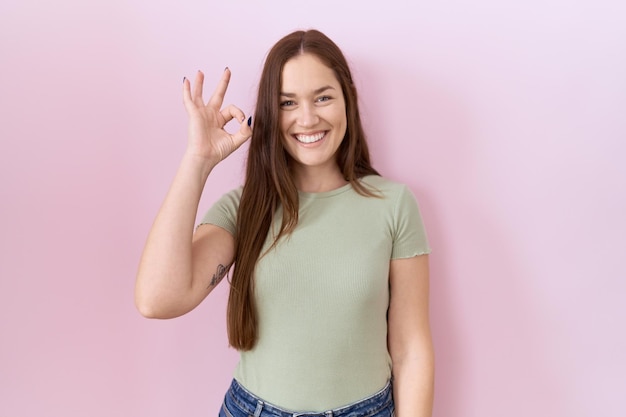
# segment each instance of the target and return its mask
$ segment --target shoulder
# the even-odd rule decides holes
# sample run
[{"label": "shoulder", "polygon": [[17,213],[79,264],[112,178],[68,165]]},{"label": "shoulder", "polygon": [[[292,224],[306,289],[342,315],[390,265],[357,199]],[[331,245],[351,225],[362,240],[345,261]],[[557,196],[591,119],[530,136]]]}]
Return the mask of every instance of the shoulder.
[{"label": "shoulder", "polygon": [[379,200],[396,220],[408,216],[419,218],[421,217],[417,198],[410,188],[406,184],[388,179],[380,176],[368,176],[361,179],[362,184],[369,188],[378,197],[372,200]]},{"label": "shoulder", "polygon": [[381,198],[376,200],[382,200],[386,211],[381,210],[377,213],[386,219],[393,242],[393,248],[391,254],[391,259],[409,258],[418,255],[430,253],[430,247],[417,200],[410,188],[405,184],[387,179],[379,176],[369,176],[362,179],[363,183],[379,193]]},{"label": "shoulder", "polygon": [[242,192],[242,187],[238,187],[221,196],[206,212],[203,217],[200,224],[213,224],[222,227],[234,235],[236,228],[236,219]]},{"label": "shoulder", "polygon": [[238,207],[241,197],[243,189],[243,185],[231,190],[223,195],[217,200],[215,204],[220,205],[229,205],[233,206]]},{"label": "shoulder", "polygon": [[381,197],[394,201],[403,196],[412,196],[412,192],[410,190],[405,184],[377,175],[369,175],[360,179],[361,183],[371,190],[373,192]]}]

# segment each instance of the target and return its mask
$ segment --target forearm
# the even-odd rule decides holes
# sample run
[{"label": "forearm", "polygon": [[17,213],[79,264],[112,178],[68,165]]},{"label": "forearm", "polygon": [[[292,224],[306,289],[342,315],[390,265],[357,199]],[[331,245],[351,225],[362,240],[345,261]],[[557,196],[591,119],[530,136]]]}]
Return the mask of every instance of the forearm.
[{"label": "forearm", "polygon": [[393,368],[393,387],[396,417],[432,417],[432,411],[434,392],[434,356],[432,347],[428,346],[420,350],[420,352],[394,361]]},{"label": "forearm", "polygon": [[201,194],[209,174],[213,167],[200,158],[185,154],[179,168],[149,233],[140,263],[137,276],[135,297],[138,308],[145,316],[159,316],[158,310],[167,311],[170,305],[180,304],[180,300],[185,298],[186,293],[191,292],[193,284],[192,263],[192,241],[194,225]]}]

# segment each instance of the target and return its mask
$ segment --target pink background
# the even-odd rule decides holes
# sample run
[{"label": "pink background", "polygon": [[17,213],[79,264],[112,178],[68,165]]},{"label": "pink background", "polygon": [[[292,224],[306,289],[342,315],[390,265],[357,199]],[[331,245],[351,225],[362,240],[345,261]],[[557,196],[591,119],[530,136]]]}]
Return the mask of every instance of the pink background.
[{"label": "pink background", "polygon": [[[216,416],[237,356],[227,346],[224,323],[226,284],[190,315],[171,321],[149,321],[139,316],[133,305],[134,275],[144,240],[185,147],[186,118],[181,99],[181,79],[204,69],[211,90],[226,64],[234,72],[227,100],[250,112],[264,55],[275,41],[293,29],[317,27],[340,44],[353,66],[376,167],[388,177],[408,183],[419,198],[432,244],[432,322],[437,353],[435,417],[626,416],[626,269],[624,262],[626,226],[626,3],[619,1],[516,1],[372,2],[354,1],[276,2],[3,0],[0,4],[0,224],[0,417]],[[239,152],[216,170],[209,181],[200,211],[241,181],[244,152]]]}]

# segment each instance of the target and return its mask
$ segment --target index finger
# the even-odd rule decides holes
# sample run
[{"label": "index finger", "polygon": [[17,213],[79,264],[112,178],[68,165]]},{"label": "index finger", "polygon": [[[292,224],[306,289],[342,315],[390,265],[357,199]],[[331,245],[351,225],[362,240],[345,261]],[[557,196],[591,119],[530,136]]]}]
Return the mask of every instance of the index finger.
[{"label": "index finger", "polygon": [[229,82],[231,73],[228,67],[226,67],[222,76],[215,90],[212,95],[207,104],[214,107],[218,109],[221,108],[224,98]]}]

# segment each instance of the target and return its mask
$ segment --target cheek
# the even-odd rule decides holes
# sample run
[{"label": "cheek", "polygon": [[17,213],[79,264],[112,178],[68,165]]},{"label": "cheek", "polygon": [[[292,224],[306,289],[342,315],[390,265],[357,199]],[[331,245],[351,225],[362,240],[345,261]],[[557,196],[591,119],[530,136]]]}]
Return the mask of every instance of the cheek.
[{"label": "cheek", "polygon": [[335,125],[343,130],[347,129],[347,116],[344,108],[342,111],[337,113],[336,116],[335,121]]},{"label": "cheek", "polygon": [[337,124],[343,126],[347,126],[347,110],[344,102],[343,104],[336,109],[336,113],[335,115]]},{"label": "cheek", "polygon": [[279,128],[281,132],[284,136],[287,135],[287,132],[289,128],[290,124],[289,118],[283,114],[281,114],[278,121],[279,123]]}]

